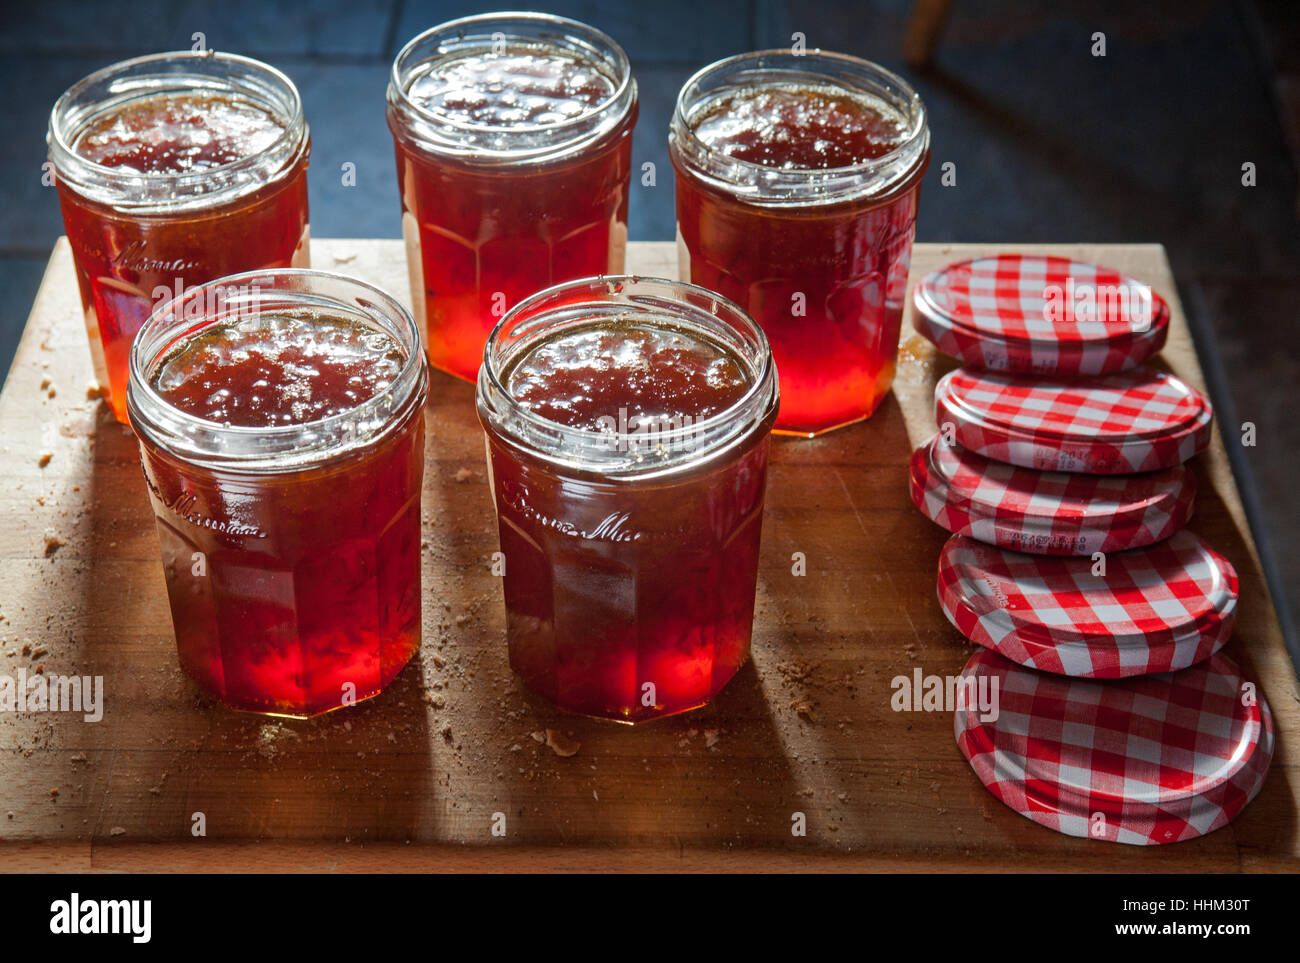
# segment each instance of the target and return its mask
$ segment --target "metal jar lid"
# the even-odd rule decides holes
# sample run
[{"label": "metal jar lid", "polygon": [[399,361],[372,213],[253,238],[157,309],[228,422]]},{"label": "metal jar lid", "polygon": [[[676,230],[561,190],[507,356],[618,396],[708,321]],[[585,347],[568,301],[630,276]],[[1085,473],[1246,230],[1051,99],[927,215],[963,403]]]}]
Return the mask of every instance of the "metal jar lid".
[{"label": "metal jar lid", "polygon": [[1046,378],[989,371],[966,366],[947,373],[935,387],[936,420],[941,430],[951,424],[950,437],[964,448],[998,461],[1034,469],[1109,474],[1124,474],[1157,470],[1185,462],[1209,443],[1213,408],[1206,397],[1177,377],[1146,367],[1089,378]]},{"label": "metal jar lid", "polygon": [[[1024,668],[992,652],[979,649],[963,669],[954,724],[957,745],[985,787],[1011,809],[1044,826],[1067,835],[1138,845],[1176,842],[1208,834],[1235,819],[1260,790],[1273,755],[1274,731],[1268,704],[1231,660],[1221,655],[1179,672],[1108,682],[1060,677]],[[962,695],[974,689],[984,694],[977,700]]]},{"label": "metal jar lid", "polygon": [[1147,285],[1114,269],[1051,255],[1004,254],[958,261],[924,277],[913,289],[914,327],[942,351],[972,365],[998,370],[1061,376],[1094,375],[1133,368],[1160,350],[1167,338],[1170,311],[1167,302]]},{"label": "metal jar lid", "polygon": [[1105,556],[1103,560],[1038,556],[991,547],[963,536],[952,536],[941,551],[936,589],[945,615],[965,637],[1028,667],[1076,677],[1115,678],[1177,670],[1207,659],[1231,636],[1237,610],[1238,580],[1232,565],[1196,535],[1185,530],[1158,544]]},{"label": "metal jar lid", "polygon": [[914,452],[910,464],[910,489],[913,502],[924,515],[949,531],[1003,548],[1037,554],[1089,556],[1098,551],[1109,553],[1144,546],[1163,540],[1182,528],[1192,515],[1196,485],[1194,473],[1183,464],[1159,471],[1132,475],[1094,475],[1041,471],[999,463],[944,441],[938,433]]}]

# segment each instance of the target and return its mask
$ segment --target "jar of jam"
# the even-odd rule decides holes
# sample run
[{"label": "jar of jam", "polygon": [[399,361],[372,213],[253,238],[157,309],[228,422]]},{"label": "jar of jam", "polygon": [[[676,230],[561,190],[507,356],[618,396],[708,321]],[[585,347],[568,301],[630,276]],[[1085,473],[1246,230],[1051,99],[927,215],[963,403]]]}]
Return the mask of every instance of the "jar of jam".
[{"label": "jar of jam", "polygon": [[578,281],[548,289],[513,307],[489,337],[477,387],[478,412],[487,436],[489,470],[498,516],[511,666],[529,686],[564,710],[633,724],[709,703],[747,658],[751,636],[769,437],[778,407],[778,387],[770,350],[761,330],[739,307],[700,287],[665,280],[611,277]]},{"label": "jar of jam", "polygon": [[387,97],[387,117],[394,138],[414,311],[426,332],[426,346],[431,364],[466,380],[475,380],[488,333],[511,305],[550,285],[587,276],[622,272],[625,258],[632,133],[638,109],[637,88],[625,53],[609,36],[583,24],[550,15],[510,13],[469,17],[436,27],[410,41],[394,61]]},{"label": "jar of jam", "polygon": [[232,708],[293,717],[309,717],[380,693],[417,650],[420,642],[420,509],[427,368],[414,319],[390,296],[360,281],[322,272],[283,270],[240,274],[197,287],[158,309],[140,331],[131,350],[128,412],[140,444],[145,478],[154,511],[181,664],[202,688]]},{"label": "jar of jam", "polygon": [[776,431],[810,436],[871,416],[893,379],[920,184],[929,159],[929,136],[923,102],[903,79],[869,62],[834,53],[766,51],[725,59],[696,73],[681,90],[670,128],[670,155],[676,171],[678,238],[681,276],[732,299],[751,313],[767,332],[780,376],[782,404]]},{"label": "jar of jam", "polygon": [[156,306],[182,294],[186,288],[242,271],[308,265],[308,203],[306,173],[311,143],[298,92],[290,79],[264,63],[230,54],[174,52],[120,62],[90,75],[66,91],[53,106],[47,139],[66,230],[73,255],[96,374],[119,421],[126,421],[127,367],[132,338]]}]

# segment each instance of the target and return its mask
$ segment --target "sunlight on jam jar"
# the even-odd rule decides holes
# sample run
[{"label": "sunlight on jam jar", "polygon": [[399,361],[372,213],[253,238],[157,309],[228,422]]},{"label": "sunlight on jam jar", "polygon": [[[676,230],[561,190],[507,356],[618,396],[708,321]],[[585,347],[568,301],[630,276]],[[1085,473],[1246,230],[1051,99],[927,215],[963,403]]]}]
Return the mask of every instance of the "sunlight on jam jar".
[{"label": "sunlight on jam jar", "polygon": [[96,374],[119,421],[126,421],[127,367],[132,338],[156,306],[196,286],[236,272],[308,265],[308,203],[306,174],[311,143],[298,92],[290,80],[275,69],[252,59],[217,53],[174,52],[124,61],[92,74],[69,89],[53,107],[47,139],[66,230],[72,250]]},{"label": "sunlight on jam jar", "polygon": [[491,334],[478,380],[478,411],[487,436],[489,469],[498,516],[511,666],[532,689],[567,711],[632,723],[681,712],[708,703],[734,675],[748,655],[753,618],[769,434],[779,406],[776,374],[763,332],[737,306],[702,288],[665,280],[616,278],[577,281],[546,290],[514,307]]},{"label": "sunlight on jam jar", "polygon": [[782,404],[775,431],[810,436],[871,416],[893,380],[920,185],[929,157],[929,136],[923,104],[907,82],[872,63],[834,53],[767,51],[722,60],[694,75],[681,90],[671,125],[669,145],[676,176],[680,276],[734,300],[755,317],[769,337],[780,377]]},{"label": "sunlight on jam jar", "polygon": [[416,653],[420,642],[420,509],[428,371],[413,318],[392,297],[360,281],[322,272],[284,270],[237,275],[193,289],[158,309],[141,331],[132,349],[128,406],[156,519],[180,663],[203,689],[234,709],[305,718],[375,696]]},{"label": "sunlight on jam jar", "polygon": [[431,364],[471,382],[476,377],[488,333],[511,305],[547,286],[587,276],[622,272],[625,258],[632,130],[637,116],[637,90],[625,53],[608,36],[580,23],[549,15],[511,13],[470,17],[438,26],[412,40],[395,59],[388,91],[388,122],[394,137],[414,313],[427,332],[426,345]]}]

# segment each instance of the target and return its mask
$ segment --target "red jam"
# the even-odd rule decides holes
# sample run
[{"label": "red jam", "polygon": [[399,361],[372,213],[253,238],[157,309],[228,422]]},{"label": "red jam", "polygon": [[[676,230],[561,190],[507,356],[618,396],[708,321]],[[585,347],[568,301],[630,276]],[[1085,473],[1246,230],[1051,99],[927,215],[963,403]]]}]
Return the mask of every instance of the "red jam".
[{"label": "red jam", "polygon": [[283,133],[283,127],[269,112],[253,104],[225,97],[198,95],[178,96],[155,96],[132,101],[119,110],[109,111],[97,118],[80,134],[73,146],[80,155],[97,164],[147,174],[180,174],[212,169],[244,158],[267,148]]},{"label": "red jam", "polygon": [[723,349],[681,330],[632,322],[616,327],[607,325],[568,332],[537,345],[509,373],[508,390],[521,406],[543,417],[578,429],[601,430],[604,419],[623,416],[628,425],[673,423],[706,418],[725,410],[741,398],[750,384],[738,360]]},{"label": "red jam", "polygon": [[[145,472],[156,516],[181,663],[203,688],[233,708],[298,717],[311,716],[373,696],[385,687],[418,649],[420,638],[420,494],[423,464],[423,415],[418,405],[374,440],[320,463],[253,472],[194,464],[140,435]],[[165,405],[211,424],[247,428],[305,427],[350,412],[389,389],[408,355],[393,337],[348,318],[301,310],[214,324],[159,361],[149,381]]]},{"label": "red jam", "polygon": [[788,170],[819,170],[856,165],[883,155],[898,147],[902,134],[900,119],[865,102],[833,88],[802,86],[772,86],[720,96],[698,115],[692,127],[697,137],[712,149],[750,163]]},{"label": "red jam", "polygon": [[583,277],[622,272],[625,252],[632,127],[636,117],[635,103],[607,132],[563,151],[567,125],[611,108],[618,83],[606,66],[559,47],[513,41],[493,51],[481,49],[419,67],[402,92],[406,104],[432,117],[453,139],[467,126],[500,134],[503,145],[522,132],[555,127],[555,151],[545,157],[511,156],[507,149],[494,156],[469,145],[457,152],[426,145],[390,107],[389,123],[394,135],[415,314],[426,324],[428,358],[434,366],[470,381],[477,375],[488,333],[509,307],[546,286]]},{"label": "red jam", "polygon": [[[511,665],[531,688],[567,711],[634,723],[707,704],[731,679],[748,654],[752,626],[771,409],[736,437],[724,453],[708,455],[652,477],[613,477],[599,470],[556,466],[544,454],[516,445],[484,416],[505,566],[504,586]],[[514,402],[532,414],[573,428],[603,430],[616,423],[625,430],[696,424],[732,411],[754,382],[750,368],[730,349],[660,318],[574,327],[537,343],[506,371],[503,381]],[[577,457],[562,445],[560,456]]]},{"label": "red jam", "polygon": [[244,427],[269,427],[306,424],[351,410],[388,387],[406,359],[394,338],[380,331],[366,331],[352,322],[306,312],[276,316],[259,316],[256,322],[211,327],[188,343],[184,351],[164,361],[151,382],[167,403],[196,417],[220,424]]},{"label": "red jam", "polygon": [[[263,184],[228,200],[195,198],[168,207],[165,195],[148,210],[97,202],[82,194],[60,174],[58,184],[65,227],[72,248],[88,329],[97,333],[102,349],[101,381],[106,378],[113,413],[125,423],[127,364],[132,338],[157,304],[216,278],[255,269],[307,266],[308,207],[306,174],[308,152],[305,146],[289,169],[262,178]],[[285,127],[264,109],[242,98],[222,93],[174,93],[130,100],[95,117],[71,142],[76,155],[102,170],[125,175],[183,176],[207,173],[258,154],[286,135]]]},{"label": "red jam", "polygon": [[736,301],[759,321],[770,341],[780,377],[782,403],[776,431],[811,435],[870,416],[892,383],[923,161],[897,185],[875,193],[851,192],[842,201],[818,189],[820,171],[839,174],[888,155],[901,144],[903,119],[873,99],[835,86],[775,84],[734,90],[705,102],[689,115],[688,125],[705,152],[797,176],[805,172],[808,186],[802,201],[766,203],[708,180],[676,149],[678,227],[691,281]]},{"label": "red jam", "polygon": [[441,115],[452,123],[505,127],[557,124],[580,116],[610,99],[617,85],[593,64],[568,53],[539,46],[516,45],[497,52],[474,54],[434,64],[411,83],[407,94],[419,107]]}]

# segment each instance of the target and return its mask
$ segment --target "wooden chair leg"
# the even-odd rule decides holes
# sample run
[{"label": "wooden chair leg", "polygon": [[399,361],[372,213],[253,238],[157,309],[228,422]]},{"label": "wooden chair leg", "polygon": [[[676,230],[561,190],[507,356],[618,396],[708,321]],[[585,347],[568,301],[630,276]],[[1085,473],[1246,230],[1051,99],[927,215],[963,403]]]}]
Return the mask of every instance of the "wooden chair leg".
[{"label": "wooden chair leg", "polygon": [[934,49],[941,35],[951,4],[951,0],[914,0],[903,44],[903,55],[909,65],[920,68],[928,66],[932,59]]}]

